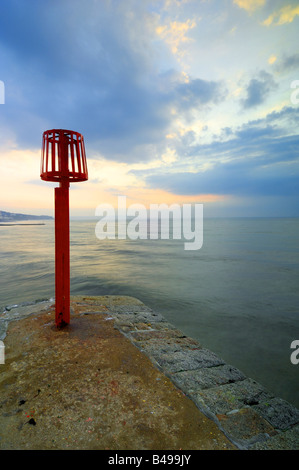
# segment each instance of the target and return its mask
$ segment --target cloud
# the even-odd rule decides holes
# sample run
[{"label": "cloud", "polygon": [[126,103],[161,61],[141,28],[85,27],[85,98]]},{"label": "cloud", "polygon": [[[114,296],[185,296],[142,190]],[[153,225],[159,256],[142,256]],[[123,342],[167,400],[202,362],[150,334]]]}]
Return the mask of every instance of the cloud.
[{"label": "cloud", "polygon": [[173,6],[174,5],[178,7],[180,7],[189,2],[193,0],[165,0],[164,10],[165,9],[167,9]]},{"label": "cloud", "polygon": [[169,45],[173,54],[177,54],[182,55],[183,53],[180,49],[181,45],[185,43],[190,41],[191,39],[186,35],[188,31],[196,26],[196,21],[189,19],[184,22],[172,21],[167,25],[158,26],[156,29],[156,33]]},{"label": "cloud", "polygon": [[[234,130],[229,128],[223,129],[223,140],[220,136],[209,144],[195,146],[191,148],[177,149],[178,154],[184,154],[185,165],[181,167],[180,162],[175,162],[172,167],[167,173],[161,169],[140,173],[138,177],[143,177],[150,188],[157,188],[182,195],[216,194],[217,195],[231,195],[239,197],[276,196],[299,196],[299,159],[298,152],[299,138],[297,131],[299,120],[299,113],[297,109],[291,107],[287,107],[278,112],[273,112],[263,118],[252,121]],[[186,162],[190,163],[189,170]]]},{"label": "cloud", "polygon": [[[293,162],[297,159],[298,107],[280,109],[291,97],[290,83],[299,77],[293,76],[299,61],[296,45],[296,1],[237,0],[228,2],[172,0],[91,0],[87,2],[80,0],[2,0],[0,10],[0,47],[1,79],[5,85],[5,105],[1,105],[0,122],[2,157],[2,168],[6,167],[11,156],[8,150],[19,150],[16,160],[28,151],[32,152],[32,166],[37,158],[36,169],[30,166],[29,182],[39,175],[39,160],[42,132],[50,128],[68,128],[84,133],[91,180],[85,185],[88,202],[97,199],[98,187],[116,190],[131,187],[132,192],[145,187],[145,181],[154,186],[156,177],[160,184],[182,192],[198,191],[198,184],[205,190],[238,194],[255,192],[262,194],[263,186],[274,191],[274,182],[284,181],[297,174]],[[273,15],[269,29],[262,26],[260,22]],[[279,30],[271,26],[287,19],[285,26]],[[15,200],[12,187],[5,197]],[[279,110],[265,116],[269,108]],[[293,4],[292,9],[282,10],[288,4]],[[277,32],[283,32],[283,38],[278,38]]]},{"label": "cloud", "polygon": [[265,21],[264,19],[263,25],[268,26],[273,25],[277,26],[293,22],[294,18],[299,15],[299,5],[288,5],[284,7],[277,11],[272,13]]},{"label": "cloud", "polygon": [[192,173],[186,172],[171,175],[161,174],[154,177],[149,177],[147,181],[151,187],[155,187],[166,190],[178,195],[188,195],[211,194],[236,196],[240,197],[247,196],[299,196],[298,180],[299,174],[292,174],[286,166],[281,165],[276,170],[264,168],[256,162],[241,162],[218,163],[214,167],[203,172]]},{"label": "cloud", "polygon": [[238,5],[239,7],[244,9],[249,12],[252,12],[261,7],[265,5],[266,1],[267,0],[234,0],[234,3]]},{"label": "cloud", "polygon": [[273,54],[269,57],[268,62],[270,65],[271,65],[277,61],[277,57]]},{"label": "cloud", "polygon": [[[36,148],[40,147],[43,130],[54,128],[66,128],[81,132],[84,136],[89,158],[103,158],[127,162],[151,160],[155,154],[163,154],[167,147],[166,135],[170,132],[174,118],[171,112],[174,108],[182,118],[190,111],[218,102],[224,94],[223,84],[216,81],[188,78],[188,83],[181,73],[174,71],[159,73],[153,60],[156,52],[155,34],[156,20],[139,1],[131,0],[125,3],[96,0],[85,5],[80,0],[67,0],[63,2],[44,0],[42,5],[37,0],[32,0],[32,8],[28,9],[25,3],[13,0],[6,4],[5,14],[0,16],[1,57],[5,57],[6,69],[3,79],[6,86],[6,104],[0,117],[0,126],[8,136],[12,128],[17,147]],[[184,22],[175,21],[164,31],[165,39],[174,41],[173,46],[178,47],[188,40],[186,33],[196,25],[192,20]]]},{"label": "cloud", "polygon": [[277,87],[272,75],[265,71],[261,71],[257,78],[252,78],[249,83],[246,90],[247,96],[243,101],[242,99],[242,104],[243,108],[251,108],[259,105],[263,103],[266,99],[271,91]]},{"label": "cloud", "polygon": [[[3,80],[6,86],[6,104],[0,117],[0,124],[7,136],[12,128],[17,147],[36,148],[41,145],[41,135],[44,130],[54,128],[65,128],[83,132],[89,157],[128,162],[151,160],[156,153],[163,154],[168,146],[165,137],[170,132],[174,118],[170,110],[175,109],[183,116],[190,111],[218,102],[224,94],[223,83],[200,79],[182,78],[182,74],[175,71],[158,72],[154,59],[157,45],[155,41],[156,17],[146,10],[146,3],[130,0],[126,3],[97,0],[84,5],[78,0],[44,0],[43,4],[32,0],[32,8],[28,9],[25,3],[12,0],[6,4],[5,14],[0,16],[0,38],[2,42],[0,53],[5,59],[6,68]],[[165,37],[172,38],[179,48],[187,39],[187,32],[196,25],[190,20],[183,22],[173,22],[171,29],[164,31]]]},{"label": "cloud", "polygon": [[201,105],[205,105],[209,103],[217,103],[224,98],[226,92],[224,84],[222,82],[210,81],[199,79],[193,79],[186,83],[182,83],[178,85],[174,91],[174,101],[177,105],[180,110],[186,110],[200,107]]},{"label": "cloud", "polygon": [[18,146],[35,147],[40,145],[39,138],[46,128],[68,128],[83,132],[87,145],[110,158],[137,158],[133,150],[142,143],[149,144],[160,142],[168,128],[169,120],[169,104],[165,95],[159,91],[159,77],[152,63],[153,47],[150,39],[153,35],[155,25],[145,8],[132,0],[125,3],[98,1],[90,2],[86,5],[77,0],[54,1],[44,0],[43,4],[33,0],[30,8],[23,2],[12,0],[6,3],[5,13],[0,16],[1,55],[6,65],[3,78],[6,88],[6,104],[0,119],[3,128],[13,128]]},{"label": "cloud", "polygon": [[282,60],[277,63],[275,67],[276,69],[277,70],[281,72],[283,71],[287,71],[298,70],[299,66],[299,53],[297,53],[289,56],[285,56]]}]

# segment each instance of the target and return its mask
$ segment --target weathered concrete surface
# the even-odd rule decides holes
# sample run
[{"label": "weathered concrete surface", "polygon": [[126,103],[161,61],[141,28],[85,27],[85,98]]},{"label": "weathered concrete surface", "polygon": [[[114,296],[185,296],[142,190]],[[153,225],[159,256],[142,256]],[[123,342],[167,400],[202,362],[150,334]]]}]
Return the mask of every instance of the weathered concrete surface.
[{"label": "weathered concrete surface", "polygon": [[0,316],[0,335],[5,338],[6,364],[0,366],[0,449],[81,449],[148,450],[208,449],[299,450],[299,410],[285,400],[275,397],[262,386],[233,367],[167,322],[161,314],[154,312],[137,299],[115,296],[97,297],[72,297],[71,323],[66,329],[58,331],[54,324],[54,308],[45,303],[43,313],[34,305],[18,311],[9,311]]},{"label": "weathered concrete surface", "polygon": [[[10,318],[18,318],[17,314],[9,316],[7,312],[1,317],[8,330],[3,335],[5,346],[5,364],[0,366],[0,449],[99,449],[122,450],[235,449],[235,447],[214,422],[201,413],[194,402],[175,386],[169,378],[142,352],[126,336],[132,329],[141,335],[150,330],[152,338],[176,338],[178,344],[192,351],[196,344],[193,340],[186,338],[157,314],[153,313],[137,300],[129,297],[106,296],[102,297],[76,297],[72,299],[71,325],[62,330],[57,330],[54,324],[54,308],[47,305],[43,312],[30,306],[19,321],[9,321]],[[219,361],[203,351],[202,356],[194,349],[195,361],[200,366],[205,361]],[[171,340],[163,362],[171,364],[172,371],[177,370],[169,352],[171,348]],[[180,353],[177,361],[184,365],[184,356]],[[156,323],[157,329],[151,327]]]}]

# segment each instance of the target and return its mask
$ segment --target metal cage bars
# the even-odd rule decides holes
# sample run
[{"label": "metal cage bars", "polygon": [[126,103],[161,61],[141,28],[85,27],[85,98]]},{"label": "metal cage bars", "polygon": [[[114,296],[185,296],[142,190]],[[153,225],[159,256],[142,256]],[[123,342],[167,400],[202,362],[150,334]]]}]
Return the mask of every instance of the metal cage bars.
[{"label": "metal cage bars", "polygon": [[67,180],[71,182],[87,181],[88,175],[84,139],[82,135],[73,131],[58,129],[59,130],[54,129],[43,132],[42,152],[40,176],[42,180],[48,181],[59,182],[63,180]]}]

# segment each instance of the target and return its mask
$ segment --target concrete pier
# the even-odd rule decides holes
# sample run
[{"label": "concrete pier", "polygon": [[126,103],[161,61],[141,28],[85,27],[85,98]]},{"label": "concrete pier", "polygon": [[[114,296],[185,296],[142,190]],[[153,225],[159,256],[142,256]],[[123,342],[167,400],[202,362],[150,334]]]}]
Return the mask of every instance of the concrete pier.
[{"label": "concrete pier", "polygon": [[187,337],[172,325],[158,312],[154,312],[136,298],[121,296],[102,296],[98,297],[79,296],[71,298],[71,324],[58,331],[54,323],[55,309],[52,301],[14,309],[0,315],[0,337],[5,343],[5,364],[0,364],[0,449],[34,449],[181,450],[218,450],[299,449],[299,411],[289,403],[271,394],[262,386],[191,338]]}]

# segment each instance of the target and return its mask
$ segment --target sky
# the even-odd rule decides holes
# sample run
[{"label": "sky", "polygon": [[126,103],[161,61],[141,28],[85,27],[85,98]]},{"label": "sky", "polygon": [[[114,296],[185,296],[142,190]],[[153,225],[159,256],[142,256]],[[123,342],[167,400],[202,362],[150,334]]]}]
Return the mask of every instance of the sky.
[{"label": "sky", "polygon": [[37,214],[54,215],[54,184],[40,180],[40,169],[42,134],[49,129],[69,129],[83,134],[85,142],[89,176],[88,182],[72,183],[70,190],[71,216],[94,216],[96,207],[101,204],[117,205],[117,196],[126,195],[128,204],[139,203],[149,207],[152,203],[204,204],[204,215],[214,217],[299,217],[299,211],[299,157],[299,55],[298,50],[299,2],[289,0],[0,0],[0,210]]}]

